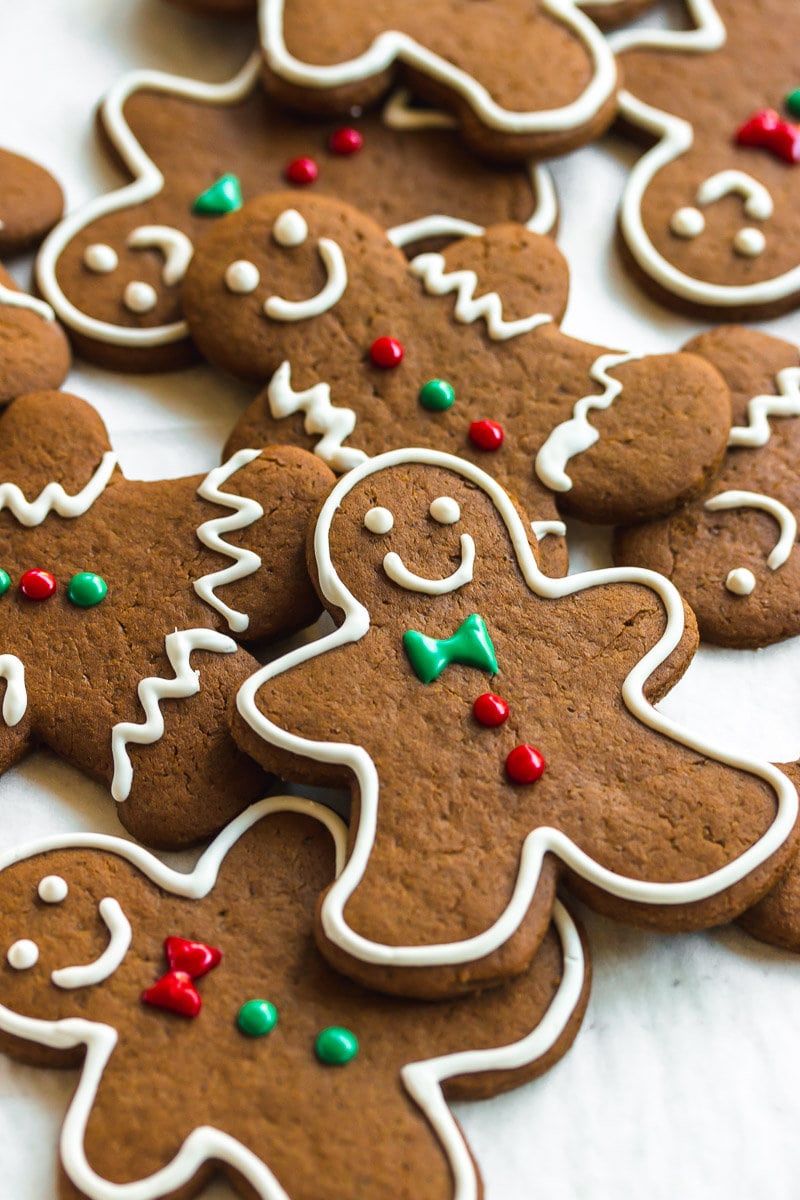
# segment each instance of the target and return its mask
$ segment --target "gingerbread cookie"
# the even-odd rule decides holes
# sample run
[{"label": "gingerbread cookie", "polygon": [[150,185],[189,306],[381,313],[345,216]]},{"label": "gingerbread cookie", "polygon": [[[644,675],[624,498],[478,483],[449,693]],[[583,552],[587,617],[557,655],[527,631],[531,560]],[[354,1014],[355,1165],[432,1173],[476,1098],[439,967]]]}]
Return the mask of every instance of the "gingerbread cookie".
[{"label": "gingerbread cookie", "polygon": [[756,4],[725,0],[687,0],[689,31],[640,30],[613,36],[625,83],[618,99],[623,120],[656,143],[634,168],[621,203],[620,226],[626,250],[641,280],[664,301],[716,319],[766,318],[794,307],[800,294],[800,104],[784,103],[800,86],[795,48],[800,37],[800,7],[777,0],[761,0]]},{"label": "gingerbread cookie", "polygon": [[125,1186],[141,1200],[196,1196],[218,1164],[242,1196],[273,1200],[319,1195],[320,1179],[327,1200],[385,1200],[386,1196],[452,1200],[483,1195],[476,1165],[447,1102],[450,1098],[491,1096],[540,1074],[568,1049],[585,1009],[588,978],[580,936],[563,906],[528,975],[491,992],[444,1004],[422,1004],[372,995],[333,972],[318,955],[311,938],[316,894],[332,880],[346,850],[346,830],[337,815],[309,801],[282,796],[253,806],[218,837],[189,875],[174,871],[132,843],[102,836],[54,839],[6,856],[0,881],[0,924],[4,960],[0,975],[0,1028],[5,1049],[37,1065],[73,1063],[85,1048],[82,1072],[61,1140],[62,1195],[103,1200]]},{"label": "gingerbread cookie", "polygon": [[258,87],[259,56],[255,56],[229,82],[213,85],[148,71],[126,75],[107,96],[100,113],[102,129],[133,182],[93,201],[67,218],[49,239],[38,260],[38,283],[84,356],[110,367],[135,370],[164,369],[185,363],[193,353],[181,307],[179,285],[192,254],[194,242],[222,214],[267,190],[285,188],[293,178],[298,189],[322,190],[364,206],[403,245],[481,232],[483,225],[507,218],[529,223],[539,232],[549,232],[558,212],[549,172],[533,165],[501,169],[480,164],[461,147],[447,115],[413,107],[403,94],[394,95],[383,111],[341,121],[313,121],[286,113]]},{"label": "gingerbread cookie", "polygon": [[[699,358],[673,354],[637,358],[569,338],[557,327],[567,300],[568,269],[554,242],[515,225],[503,225],[407,262],[376,225],[359,212],[326,199],[281,193],[262,197],[218,223],[197,248],[183,287],[186,316],[200,349],[214,363],[237,374],[270,382],[234,429],[227,452],[245,445],[287,442],[311,449],[338,473],[389,447],[426,445],[454,452],[484,464],[523,504],[542,534],[558,529],[555,496],[562,511],[590,521],[639,520],[667,510],[704,487],[723,457],[730,421],[729,393],[720,376]],[[553,536],[543,543],[551,569],[558,569],[559,555]]]},{"label": "gingerbread cookie", "polygon": [[300,781],[350,786],[354,796],[354,821],[347,867],[322,901],[317,931],[320,948],[336,968],[378,989],[427,997],[478,988],[524,969],[548,924],[557,874],[565,871],[573,890],[597,908],[621,919],[663,930],[688,930],[729,920],[767,890],[794,851],[797,798],[793,785],[774,767],[717,749],[700,731],[685,730],[652,707],[688,666],[697,640],[678,593],[668,581],[648,571],[615,568],[554,579],[543,575],[528,545],[525,519],[496,482],[472,464],[429,450],[398,450],[368,461],[341,478],[322,508],[314,536],[312,563],[321,597],[339,626],[335,632],[264,667],[239,692],[233,732],[242,747],[268,768]]},{"label": "gingerbread cookie", "polygon": [[312,621],[319,609],[302,562],[306,523],[333,480],[320,460],[290,448],[243,451],[207,476],[155,482],[128,481],[119,470],[102,421],[88,403],[63,393],[34,393],[11,403],[0,419],[0,713],[0,771],[41,743],[110,787],[122,821],[138,838],[156,845],[179,845],[215,831],[264,789],[263,775],[232,744],[223,721],[226,701],[258,663],[234,641],[277,637]]},{"label": "gingerbread cookie", "polygon": [[800,513],[800,358],[797,347],[761,332],[729,326],[707,332],[689,342],[685,348],[708,359],[728,381],[733,399],[734,423],[723,468],[708,492],[665,520],[617,532],[614,557],[618,563],[648,567],[669,576],[695,611],[702,637],[717,644],[738,647],[761,646],[800,633],[800,555],[797,551],[797,524]]},{"label": "gingerbread cookie", "polygon": [[282,102],[317,115],[347,114],[353,106],[373,105],[399,77],[424,99],[456,112],[463,136],[472,149],[503,161],[559,154],[593,139],[607,127],[615,114],[616,69],[612,53],[596,26],[571,0],[488,0],[464,6],[463,0],[439,0],[434,4],[408,0],[401,4],[386,0],[353,3],[335,11],[319,0],[259,0],[265,86]]}]

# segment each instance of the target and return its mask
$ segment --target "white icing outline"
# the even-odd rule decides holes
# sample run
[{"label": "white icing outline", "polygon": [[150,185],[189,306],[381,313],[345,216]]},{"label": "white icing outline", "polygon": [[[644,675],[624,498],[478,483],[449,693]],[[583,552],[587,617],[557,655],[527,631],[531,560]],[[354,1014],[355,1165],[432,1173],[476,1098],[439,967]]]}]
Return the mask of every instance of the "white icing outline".
[{"label": "white icing outline", "polygon": [[554,492],[565,493],[572,489],[573,483],[566,471],[566,464],[574,456],[587,450],[599,440],[601,433],[589,423],[588,416],[591,411],[608,409],[623,391],[623,384],[607,374],[608,370],[639,358],[635,353],[611,353],[600,355],[592,365],[589,372],[590,377],[604,387],[602,394],[592,393],[578,400],[573,409],[573,417],[555,427],[548,436],[538,452],[535,461],[535,471],[541,481]]},{"label": "white icing outline", "polygon": [[[71,1182],[92,1200],[156,1200],[186,1185],[206,1161],[227,1164],[244,1178],[261,1200],[291,1200],[266,1164],[233,1137],[206,1125],[191,1132],[169,1164],[146,1178],[118,1185],[100,1177],[90,1166],[85,1153],[85,1134],[101,1081],[118,1039],[117,1031],[108,1025],[71,1017],[52,1021],[20,1015],[0,1004],[0,1028],[9,1035],[57,1049],[86,1048],[79,1082],[66,1114],[60,1138],[61,1161]],[[586,976],[586,963],[581,939],[572,917],[558,900],[553,908],[553,920],[561,945],[563,973],[555,995],[540,1023],[526,1036],[512,1044],[489,1049],[458,1052],[406,1065],[400,1072],[403,1083],[440,1140],[454,1177],[454,1200],[477,1200],[481,1187],[462,1133],[442,1095],[441,1083],[448,1078],[476,1073],[520,1069],[544,1057],[560,1040],[581,1000]],[[211,892],[227,853],[245,833],[259,821],[275,813],[294,812],[316,819],[329,831],[335,846],[337,876],[341,871],[346,857],[347,831],[340,817],[316,802],[299,797],[278,796],[255,803],[227,826],[203,853],[191,873],[172,870],[138,844],[98,833],[50,837],[0,856],[0,870],[46,851],[78,847],[102,850],[119,856],[164,890],[181,897],[201,900]]]},{"label": "white icing outline", "polygon": [[117,455],[112,451],[106,451],[88,483],[77,494],[68,495],[59,482],[49,482],[34,500],[28,501],[18,485],[10,482],[0,483],[0,511],[7,508],[20,524],[26,527],[40,526],[52,510],[63,518],[74,518],[84,515],[92,506],[105,489],[117,466]]},{"label": "white icing outline", "polygon": [[566,524],[560,520],[531,521],[531,529],[538,542],[551,535],[556,536],[565,537],[567,532]]},{"label": "white icing outline", "polygon": [[767,559],[767,566],[774,571],[788,560],[797,538],[797,521],[794,515],[786,505],[772,497],[759,493],[734,489],[718,494],[705,502],[704,506],[708,511],[728,510],[741,507],[755,508],[770,514],[779,525],[780,537]]},{"label": "white icing outline", "polygon": [[356,58],[327,66],[305,64],[289,53],[283,37],[283,0],[259,0],[259,24],[262,46],[268,66],[275,74],[293,84],[316,90],[345,86],[383,72],[398,60],[443,83],[469,105],[484,126],[505,133],[534,135],[574,129],[590,122],[613,94],[617,78],[614,58],[606,41],[592,21],[576,7],[572,0],[540,0],[541,8],[583,44],[594,68],[588,85],[580,97],[557,109],[523,112],[504,109],[476,79],[405,34],[390,30],[380,33],[365,52]]},{"label": "white icing outline", "polygon": [[454,318],[461,323],[469,324],[481,319],[485,320],[489,337],[496,341],[505,341],[530,331],[553,320],[552,314],[541,313],[511,321],[505,321],[502,316],[502,301],[497,292],[490,292],[476,298],[474,294],[478,284],[478,276],[474,271],[467,269],[445,271],[446,261],[444,255],[437,253],[423,253],[412,259],[408,265],[410,273],[420,279],[425,290],[430,295],[443,296],[453,292],[457,293],[454,308]]},{"label": "white icing outline", "polygon": [[108,945],[99,957],[91,963],[84,965],[77,965],[53,970],[50,977],[53,984],[61,989],[70,990],[96,985],[113,975],[124,960],[132,941],[132,929],[118,901],[114,898],[106,897],[99,902],[98,913],[109,931],[110,939]]},{"label": "white icing outline", "polygon": [[706,206],[713,204],[729,194],[738,194],[742,196],[744,212],[753,219],[766,220],[773,214],[774,208],[772,197],[767,188],[750,174],[738,169],[729,169],[720,171],[709,177],[697,188],[696,197],[699,204]]},{"label": "white icing outline", "polygon": [[50,305],[21,291],[0,284],[0,306],[10,307],[30,311],[50,322],[55,321],[55,313]]},{"label": "white icing outline", "polygon": [[197,489],[197,495],[208,501],[234,510],[232,514],[207,520],[196,529],[196,536],[206,548],[234,559],[233,565],[205,575],[193,583],[197,595],[224,617],[233,632],[244,633],[249,625],[249,616],[229,606],[215,594],[215,588],[241,580],[256,572],[261,566],[261,557],[248,548],[232,545],[220,535],[246,529],[264,516],[263,507],[253,499],[220,490],[222,484],[244,466],[260,456],[262,450],[242,449],[236,453],[223,465],[210,471]]},{"label": "white icing outline", "polygon": [[5,679],[6,685],[2,708],[2,717],[7,727],[14,727],[21,721],[27,709],[27,694],[25,684],[25,668],[21,660],[14,654],[0,654],[0,679]]},{"label": "white icing outline", "polygon": [[316,295],[301,301],[291,301],[276,295],[268,297],[263,306],[264,314],[273,320],[283,322],[295,322],[312,318],[323,314],[335,306],[342,298],[347,288],[348,278],[345,257],[339,245],[334,240],[322,237],[318,241],[318,253],[327,271],[327,280],[324,286]]},{"label": "white icing outline", "polygon": [[[780,848],[790,834],[798,814],[798,797],[792,782],[774,766],[738,752],[721,749],[652,707],[643,693],[648,679],[679,643],[684,631],[683,601],[673,584],[657,573],[639,568],[606,568],[553,579],[542,572],[529,545],[525,525],[501,486],[474,464],[434,450],[416,448],[390,451],[367,461],[337,481],[322,509],[315,529],[314,547],[321,594],[327,605],[344,613],[343,624],[327,635],[264,666],[245,681],[237,695],[237,711],[259,737],[298,756],[346,767],[356,778],[359,797],[359,823],[352,837],[349,862],[322,902],[321,919],[325,937],[353,957],[366,962],[405,967],[455,964],[483,958],[505,944],[524,920],[536,890],[544,858],[551,852],[574,873],[610,894],[632,902],[672,906],[688,904],[711,897],[737,883]],[[353,744],[317,741],[290,734],[266,718],[256,705],[256,693],[270,680],[319,655],[362,639],[370,628],[370,612],[351,593],[336,572],[330,557],[329,536],[331,523],[345,496],[364,479],[386,468],[411,463],[447,468],[480,488],[490,497],[506,525],[522,576],[534,595],[555,599],[609,583],[637,583],[650,588],[660,598],[668,617],[664,634],[629,672],[621,688],[622,700],[631,713],[646,726],[697,752],[765,780],[777,793],[777,814],[768,831],[738,858],[696,880],[664,883],[628,878],[600,865],[559,830],[546,826],[532,830],[523,843],[514,891],[504,913],[484,932],[458,942],[410,946],[389,946],[374,942],[350,929],[343,913],[363,876],[374,844],[380,789],[377,767],[364,748]]]},{"label": "white icing outline", "polygon": [[120,803],[128,798],[133,782],[133,767],[126,748],[129,742],[139,745],[149,745],[158,741],[164,734],[165,726],[159,703],[164,699],[180,700],[198,694],[200,690],[200,672],[191,668],[189,655],[198,650],[233,654],[238,648],[237,643],[230,638],[213,630],[196,628],[169,633],[165,638],[165,648],[168,660],[176,676],[171,680],[155,676],[142,679],[137,686],[137,694],[146,716],[145,722],[120,722],[114,725],[111,732],[111,739],[114,768],[111,790],[114,800]]},{"label": "white icing outline", "polygon": [[770,417],[793,417],[800,416],[800,367],[787,367],[778,372],[775,379],[778,394],[754,396],[748,401],[747,410],[748,422],[747,426],[736,426],[731,429],[728,440],[728,446],[760,447],[768,444],[772,432],[769,422]]},{"label": "white icing outline", "polygon": [[193,256],[194,249],[191,240],[184,232],[170,226],[146,225],[134,229],[127,237],[126,244],[129,248],[140,249],[156,248],[163,253],[165,260],[161,275],[164,284],[170,286],[178,283],[183,279]]},{"label": "white icing outline", "polygon": [[321,434],[320,440],[314,448],[314,453],[335,472],[345,472],[365,461],[367,457],[365,451],[341,445],[356,427],[357,417],[354,410],[332,404],[329,383],[320,382],[298,393],[291,386],[291,363],[285,360],[272,376],[267,389],[268,401],[272,417],[278,420],[298,412],[305,413],[304,429],[309,435]]},{"label": "white icing outline", "polygon": [[445,578],[435,579],[424,577],[410,571],[396,552],[388,552],[383,559],[383,569],[389,579],[405,590],[432,595],[444,595],[458,590],[473,579],[475,556],[475,542],[469,534],[462,534],[460,538],[461,562],[458,568]]}]

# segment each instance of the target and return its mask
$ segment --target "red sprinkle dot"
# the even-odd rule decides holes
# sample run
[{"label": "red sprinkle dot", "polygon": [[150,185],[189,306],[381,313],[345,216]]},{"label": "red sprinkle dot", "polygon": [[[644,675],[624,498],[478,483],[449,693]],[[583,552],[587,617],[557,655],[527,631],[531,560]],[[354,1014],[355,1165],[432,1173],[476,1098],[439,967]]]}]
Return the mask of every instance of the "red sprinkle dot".
[{"label": "red sprinkle dot", "polygon": [[19,584],[20,590],[27,599],[39,601],[50,598],[56,591],[57,583],[53,573],[43,569],[30,569],[21,576]]},{"label": "red sprinkle dot", "polygon": [[335,130],[331,135],[329,141],[329,148],[334,154],[345,156],[354,154],[362,149],[364,140],[362,135],[357,129],[350,127],[345,127]]},{"label": "red sprinkle dot", "polygon": [[537,781],[543,775],[546,765],[544,758],[536,748],[527,744],[521,744],[513,749],[507,757],[505,763],[507,774],[513,782],[521,784],[529,784]]},{"label": "red sprinkle dot", "polygon": [[504,441],[504,431],[502,426],[498,423],[489,419],[485,419],[471,423],[469,430],[469,438],[478,449],[485,451],[497,451]]},{"label": "red sprinkle dot", "polygon": [[397,367],[404,357],[404,347],[397,339],[387,336],[377,338],[372,344],[369,353],[373,364],[381,368],[386,369]]},{"label": "red sprinkle dot", "polygon": [[502,724],[507,720],[509,713],[509,705],[505,700],[495,694],[485,693],[476,698],[473,704],[473,713],[477,721],[482,725],[489,727],[496,727]]},{"label": "red sprinkle dot", "polygon": [[285,176],[288,182],[300,186],[306,186],[312,183],[317,179],[319,172],[318,164],[311,157],[300,157],[291,161],[285,168]]}]

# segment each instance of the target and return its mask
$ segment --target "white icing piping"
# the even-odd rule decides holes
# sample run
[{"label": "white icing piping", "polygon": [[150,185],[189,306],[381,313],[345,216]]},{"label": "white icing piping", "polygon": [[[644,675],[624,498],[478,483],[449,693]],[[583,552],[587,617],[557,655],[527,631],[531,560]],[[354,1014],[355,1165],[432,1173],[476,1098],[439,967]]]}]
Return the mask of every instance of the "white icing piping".
[{"label": "white icing piping", "polygon": [[136,249],[156,248],[162,251],[165,261],[162,271],[162,281],[168,286],[176,284],[183,279],[193,256],[193,246],[189,237],[178,229],[166,226],[141,226],[131,232],[126,241],[128,247]]},{"label": "white icing piping", "polygon": [[474,294],[478,283],[477,273],[468,269],[445,272],[446,259],[436,252],[417,255],[409,264],[409,271],[421,280],[424,288],[431,295],[442,296],[455,291],[457,295],[454,310],[455,319],[462,323],[469,324],[481,318],[485,319],[489,336],[493,340],[508,340],[552,321],[551,314],[538,314],[512,321],[502,320],[502,300],[495,291],[475,298]]},{"label": "white icing piping", "polygon": [[117,465],[117,456],[112,450],[103,454],[100,464],[89,481],[81,491],[73,495],[67,494],[59,482],[49,482],[34,500],[28,501],[17,484],[6,482],[0,484],[0,512],[6,507],[21,525],[28,527],[39,526],[52,511],[65,518],[75,518],[86,513],[105,489]]},{"label": "white icing piping", "polygon": [[418,575],[410,571],[396,552],[388,552],[383,559],[383,569],[390,580],[406,590],[432,595],[442,595],[456,591],[472,580],[475,560],[475,542],[469,534],[462,534],[460,539],[461,551],[461,563],[453,573],[442,579],[432,579]]},{"label": "white icing piping", "polygon": [[800,416],[800,367],[789,367],[781,370],[776,377],[777,395],[761,395],[750,398],[747,405],[748,425],[732,427],[727,444],[733,446],[760,447],[767,444],[771,438],[770,417],[789,417]]},{"label": "white icing piping", "polygon": [[620,54],[624,51],[649,48],[690,53],[707,53],[722,47],[726,40],[726,29],[711,0],[684,0],[687,10],[696,28],[688,30],[675,30],[651,28],[632,28],[608,34],[607,40],[615,54]]},{"label": "white icing piping", "polygon": [[316,295],[302,301],[291,301],[276,295],[271,296],[264,302],[264,313],[273,320],[284,322],[292,322],[304,320],[321,315],[335,306],[343,296],[346,290],[348,281],[346,263],[342,250],[336,242],[328,238],[319,238],[318,251],[328,274],[327,283]]},{"label": "white icing piping", "polygon": [[736,169],[729,169],[718,172],[707,179],[698,187],[696,195],[697,201],[704,206],[712,204],[729,194],[734,193],[742,195],[744,199],[743,207],[746,214],[755,219],[766,220],[773,214],[774,208],[772,197],[765,186],[746,172]]},{"label": "white icing piping", "polygon": [[401,132],[408,132],[430,130],[454,130],[458,128],[458,122],[452,114],[433,108],[412,106],[412,93],[408,88],[398,87],[386,100],[381,116],[383,124],[389,129]]},{"label": "white icing piping", "polygon": [[50,305],[25,293],[0,284],[0,306],[7,306],[31,311],[48,321],[55,321],[55,314]]},{"label": "white icing piping", "polygon": [[94,962],[84,965],[61,968],[53,971],[50,976],[53,984],[59,988],[72,990],[97,984],[108,978],[119,968],[127,953],[132,941],[132,928],[117,900],[107,897],[100,901],[98,911],[110,934],[109,944],[103,952]]},{"label": "white icing piping", "polygon": [[133,181],[122,188],[93,200],[58,224],[41,247],[36,264],[37,284],[62,322],[75,331],[102,343],[132,347],[154,347],[179,341],[189,336],[186,320],[149,328],[125,327],[91,317],[81,311],[66,297],[56,277],[58,259],[67,244],[87,225],[103,216],[146,201],[162,191],[164,176],[136,139],[123,115],[125,102],[138,90],[162,92],[212,105],[232,105],[245,98],[257,84],[262,56],[257,50],[233,78],[221,84],[209,84],[156,71],[129,72],[110,90],[102,106],[103,125],[112,144],[133,177]]},{"label": "white icing piping", "polygon": [[27,709],[27,694],[25,684],[25,670],[24,665],[18,657],[12,654],[1,654],[0,659],[0,679],[5,679],[6,685],[2,708],[2,717],[7,727],[14,727],[21,721]]},{"label": "white icing piping", "polygon": [[301,392],[294,391],[291,384],[291,364],[286,360],[275,372],[268,386],[267,393],[271,415],[276,421],[298,412],[305,413],[304,428],[307,434],[322,435],[313,452],[335,472],[344,472],[365,461],[367,455],[359,449],[343,447],[342,443],[355,429],[357,422],[356,413],[351,409],[331,403],[329,383],[320,382]]},{"label": "white icing piping", "polygon": [[706,501],[704,507],[709,511],[726,510],[743,507],[751,507],[767,512],[779,525],[780,537],[767,559],[767,566],[773,571],[785,563],[788,559],[797,537],[797,522],[795,517],[785,504],[771,497],[758,493],[740,490],[728,490]]},{"label": "white icing piping", "polygon": [[[345,870],[326,896],[320,913],[325,936],[347,953],[364,961],[396,966],[423,966],[469,962],[490,954],[508,940],[524,920],[537,887],[543,860],[553,852],[568,868],[610,894],[636,903],[682,905],[709,898],[738,882],[780,848],[792,830],[798,811],[798,796],[792,783],[774,766],[741,753],[721,749],[652,707],[643,693],[648,679],[679,643],[684,631],[683,603],[674,585],[657,573],[639,568],[610,568],[551,579],[542,572],[529,545],[525,525],[501,486],[477,466],[442,452],[425,449],[394,450],[369,460],[338,480],[321,511],[315,532],[314,546],[322,596],[331,606],[344,612],[344,622],[334,632],[263,667],[246,680],[237,694],[237,710],[249,726],[264,739],[299,756],[346,766],[356,778],[360,800],[358,824]],[[663,602],[668,624],[660,639],[631,670],[622,685],[622,699],[629,710],[641,723],[689,748],[767,781],[777,794],[777,816],[768,831],[739,857],[698,879],[666,883],[628,878],[601,866],[560,831],[547,826],[532,830],[523,843],[517,878],[509,904],[494,924],[479,934],[456,943],[390,947],[372,941],[349,928],[343,912],[366,870],[376,834],[380,783],[375,763],[360,745],[311,740],[289,733],[267,719],[256,705],[256,694],[268,681],[321,654],[360,640],[370,629],[369,611],[354,597],[337,574],[330,557],[329,536],[331,523],[344,497],[364,479],[384,469],[409,463],[428,464],[452,470],[482,489],[492,500],[507,528],[523,576],[534,595],[555,599],[609,583],[637,583],[651,588]]]},{"label": "white icing piping", "polygon": [[531,521],[531,528],[537,540],[542,541],[546,536],[551,535],[565,537],[567,532],[565,522],[558,520],[543,520],[541,521]]},{"label": "white icing piping", "polygon": [[566,464],[574,456],[587,450],[599,440],[600,432],[589,423],[588,414],[594,410],[604,410],[610,407],[623,390],[623,384],[607,374],[608,370],[638,358],[633,354],[608,353],[601,356],[593,363],[589,373],[591,378],[602,385],[604,389],[602,394],[589,394],[576,402],[571,419],[556,426],[551,432],[539,451],[535,461],[535,471],[542,482],[554,491],[564,493],[572,489],[573,483],[566,471]]},{"label": "white icing piping", "polygon": [[200,692],[200,673],[190,667],[190,653],[200,650],[222,653],[233,653],[239,648],[231,638],[211,630],[198,628],[170,633],[165,638],[165,651],[176,678],[171,680],[155,677],[144,678],[138,683],[137,694],[147,719],[142,723],[120,722],[113,726],[111,737],[114,768],[111,790],[114,799],[120,803],[128,798],[133,782],[133,767],[126,747],[129,742],[140,745],[154,744],[163,736],[165,727],[159,704],[164,699],[185,699]]},{"label": "white icing piping", "polygon": [[207,548],[234,559],[232,565],[201,577],[193,584],[196,594],[224,617],[233,632],[244,633],[249,625],[249,616],[230,607],[215,594],[215,588],[238,581],[256,572],[261,566],[261,557],[247,548],[235,546],[225,541],[221,535],[245,529],[264,516],[263,508],[256,500],[220,490],[221,485],[242,467],[260,456],[261,450],[241,449],[223,465],[211,471],[197,489],[197,495],[208,501],[235,510],[231,515],[209,519],[196,529],[197,537]]},{"label": "white icing piping", "polygon": [[494,100],[488,90],[467,73],[402,32],[388,31],[379,34],[363,54],[351,60],[325,66],[308,65],[289,53],[283,37],[283,18],[284,0],[260,0],[259,18],[262,44],[267,62],[275,73],[290,82],[307,88],[320,89],[338,87],[384,72],[398,59],[442,82],[466,101],[486,126],[507,133],[538,134],[572,129],[590,122],[612,95],[616,82],[616,67],[610,48],[595,25],[568,0],[541,0],[541,7],[583,43],[592,62],[591,80],[581,96],[561,108],[534,112],[517,112],[505,109]]}]

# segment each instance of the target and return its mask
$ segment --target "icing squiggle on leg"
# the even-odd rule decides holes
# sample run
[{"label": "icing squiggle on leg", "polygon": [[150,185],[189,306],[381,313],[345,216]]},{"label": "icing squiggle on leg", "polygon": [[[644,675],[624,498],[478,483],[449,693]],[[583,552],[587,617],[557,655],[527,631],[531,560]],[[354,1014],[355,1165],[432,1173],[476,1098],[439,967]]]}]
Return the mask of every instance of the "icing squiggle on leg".
[{"label": "icing squiggle on leg", "polygon": [[258,570],[262,560],[255,552],[226,542],[221,535],[246,528],[265,515],[262,506],[253,499],[221,491],[219,487],[242,467],[259,457],[261,450],[242,449],[221,466],[211,471],[196,490],[200,498],[235,510],[231,515],[215,518],[201,524],[196,531],[198,539],[208,548],[235,560],[231,566],[206,575],[194,582],[193,587],[198,596],[223,616],[233,632],[245,632],[249,626],[249,616],[230,607],[215,595],[215,587],[239,581]]}]

